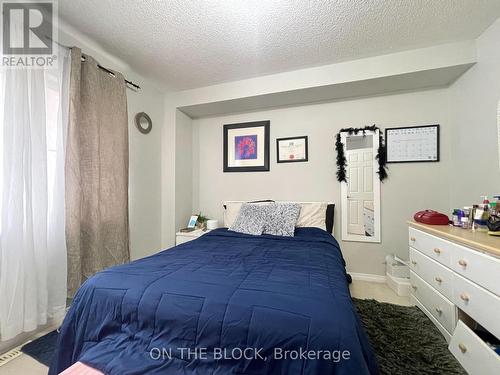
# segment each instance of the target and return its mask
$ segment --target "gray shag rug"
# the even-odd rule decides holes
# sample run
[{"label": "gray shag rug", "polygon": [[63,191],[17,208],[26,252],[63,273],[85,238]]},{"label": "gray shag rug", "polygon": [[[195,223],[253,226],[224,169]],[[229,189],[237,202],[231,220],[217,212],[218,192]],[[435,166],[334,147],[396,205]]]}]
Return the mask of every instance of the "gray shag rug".
[{"label": "gray shag rug", "polygon": [[399,375],[424,374],[467,374],[449,351],[447,343],[443,336],[423,312],[415,306],[409,307],[383,303],[373,300],[367,300],[353,299],[354,302],[377,357],[381,374]]}]

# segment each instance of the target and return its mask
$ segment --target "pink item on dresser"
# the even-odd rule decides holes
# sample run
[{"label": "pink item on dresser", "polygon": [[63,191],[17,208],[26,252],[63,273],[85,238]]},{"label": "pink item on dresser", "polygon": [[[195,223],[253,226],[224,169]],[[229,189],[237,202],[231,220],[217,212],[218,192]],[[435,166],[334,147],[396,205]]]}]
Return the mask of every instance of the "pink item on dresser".
[{"label": "pink item on dresser", "polygon": [[88,366],[80,362],[77,362],[65,370],[61,373],[58,375],[103,375],[103,373]]}]

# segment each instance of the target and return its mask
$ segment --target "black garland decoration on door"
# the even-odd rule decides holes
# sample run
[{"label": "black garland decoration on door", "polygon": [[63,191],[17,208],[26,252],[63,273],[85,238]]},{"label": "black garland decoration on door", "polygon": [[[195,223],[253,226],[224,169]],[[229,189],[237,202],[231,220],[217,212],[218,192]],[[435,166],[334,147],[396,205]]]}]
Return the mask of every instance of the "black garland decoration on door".
[{"label": "black garland decoration on door", "polygon": [[380,181],[385,180],[388,176],[386,163],[387,161],[386,148],[383,136],[383,132],[375,125],[371,126],[366,126],[363,128],[343,128],[336,136],[336,145],[335,143],[337,154],[337,180],[340,182],[347,182],[345,166],[346,168],[346,158],[344,152],[344,147],[341,141],[341,133],[346,132],[350,135],[357,135],[361,132],[364,137],[367,131],[374,131],[379,130],[379,146],[376,158],[378,161],[379,166],[378,171]]}]

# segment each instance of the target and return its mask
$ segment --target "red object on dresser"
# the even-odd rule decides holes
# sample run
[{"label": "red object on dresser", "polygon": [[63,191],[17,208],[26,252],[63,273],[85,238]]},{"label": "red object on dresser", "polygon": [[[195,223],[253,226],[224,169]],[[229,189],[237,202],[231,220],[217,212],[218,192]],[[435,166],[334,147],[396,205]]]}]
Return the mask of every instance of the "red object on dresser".
[{"label": "red object on dresser", "polygon": [[449,219],[447,215],[431,210],[424,210],[426,211],[421,211],[417,212],[414,216],[414,220],[421,223],[432,225],[448,225],[449,223]]}]

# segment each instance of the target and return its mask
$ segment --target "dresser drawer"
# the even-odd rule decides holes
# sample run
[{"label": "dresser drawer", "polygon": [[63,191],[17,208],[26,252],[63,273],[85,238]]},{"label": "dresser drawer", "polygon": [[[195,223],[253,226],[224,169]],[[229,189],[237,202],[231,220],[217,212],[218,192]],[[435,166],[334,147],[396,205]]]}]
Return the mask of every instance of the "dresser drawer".
[{"label": "dresser drawer", "polygon": [[453,279],[453,273],[450,269],[445,267],[418,251],[410,247],[410,269],[414,272],[430,285],[450,300],[452,299],[453,291],[452,283]]},{"label": "dresser drawer", "polygon": [[500,356],[497,354],[490,348],[468,327],[461,321],[458,321],[456,328],[450,342],[449,347],[450,352],[453,354],[462,366],[469,374],[474,375],[478,374],[483,375],[493,375],[500,374]]},{"label": "dresser drawer", "polygon": [[455,305],[466,313],[498,338],[500,338],[500,322],[499,318],[500,306],[500,298],[483,288],[454,273],[453,286],[453,301]]},{"label": "dresser drawer", "polygon": [[476,283],[500,297],[500,259],[464,247],[456,244],[452,256],[451,266],[454,271],[468,279]]},{"label": "dresser drawer", "polygon": [[452,243],[410,227],[409,230],[409,245],[414,248],[420,251],[434,260],[446,266],[450,267],[451,263],[451,253],[454,245]]},{"label": "dresser drawer", "polygon": [[435,318],[422,304],[419,300],[412,295],[410,299],[412,303],[425,313],[425,314],[433,323],[438,329],[444,337],[448,344],[450,342],[451,338],[451,333],[446,330]]},{"label": "dresser drawer", "polygon": [[454,330],[456,322],[456,316],[454,304],[448,300],[413,272],[412,270],[410,273],[410,280],[412,291],[412,295],[420,301],[424,306],[447,331],[451,333]]}]

